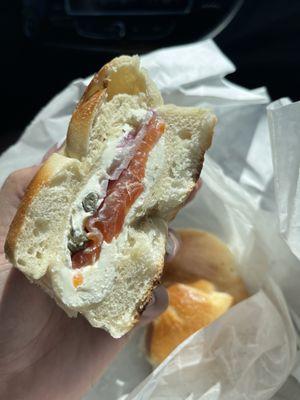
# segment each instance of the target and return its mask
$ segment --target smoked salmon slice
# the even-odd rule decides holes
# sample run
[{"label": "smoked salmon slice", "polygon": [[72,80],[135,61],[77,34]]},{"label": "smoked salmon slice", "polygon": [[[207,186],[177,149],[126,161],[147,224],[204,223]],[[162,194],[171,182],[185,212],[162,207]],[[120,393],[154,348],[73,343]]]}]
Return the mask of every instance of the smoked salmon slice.
[{"label": "smoked salmon slice", "polygon": [[138,129],[145,128],[145,134],[127,168],[122,171],[118,179],[109,181],[105,198],[104,199],[95,213],[84,221],[84,227],[89,241],[86,243],[84,248],[76,252],[72,256],[72,268],[78,268],[92,264],[99,258],[103,241],[109,243],[121,232],[125,218],[133,204],[145,189],[142,181],[145,175],[146,165],[149,154],[162,135],[165,129],[165,124],[154,112],[149,121]]}]

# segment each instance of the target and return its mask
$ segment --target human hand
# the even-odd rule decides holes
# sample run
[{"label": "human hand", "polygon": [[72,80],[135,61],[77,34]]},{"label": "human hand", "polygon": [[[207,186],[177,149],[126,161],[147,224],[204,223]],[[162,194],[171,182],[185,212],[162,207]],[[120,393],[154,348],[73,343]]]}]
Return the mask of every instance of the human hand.
[{"label": "human hand", "polygon": [[25,189],[39,167],[33,167],[17,171],[8,178],[0,192],[0,353],[0,398],[7,399],[79,399],[99,377],[105,368],[126,341],[126,337],[119,340],[113,339],[109,334],[102,330],[92,328],[84,318],[71,319],[38,287],[29,283],[22,273],[12,267],[5,259],[3,247],[5,238],[11,221],[23,196]]},{"label": "human hand", "polygon": [[[19,170],[10,175],[0,191],[0,349],[0,398],[29,400],[40,399],[80,399],[99,378],[109,364],[128,339],[128,335],[120,339],[114,339],[105,331],[91,327],[87,321],[81,316],[75,319],[71,319],[56,305],[54,301],[39,288],[29,283],[27,279],[5,259],[4,250],[4,242],[11,222],[23,196],[26,188],[39,167],[37,166]],[[152,303],[144,311],[139,326],[149,322],[159,315],[167,307],[167,295],[164,288],[160,287],[155,290]],[[178,245],[171,233],[169,253],[174,253]]]}]

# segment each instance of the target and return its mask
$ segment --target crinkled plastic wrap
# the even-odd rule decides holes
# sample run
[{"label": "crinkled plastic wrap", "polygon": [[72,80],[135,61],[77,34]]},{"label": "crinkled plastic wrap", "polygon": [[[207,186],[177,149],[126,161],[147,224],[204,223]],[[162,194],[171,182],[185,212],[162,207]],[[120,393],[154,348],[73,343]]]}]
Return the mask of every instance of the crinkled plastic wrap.
[{"label": "crinkled plastic wrap", "polygon": [[[234,66],[210,40],[185,46],[164,49],[142,57],[142,62],[163,93],[165,101],[185,106],[211,107],[217,114],[219,121],[212,147],[207,156],[202,175],[204,185],[194,201],[181,211],[173,223],[173,227],[193,227],[213,232],[228,244],[237,259],[240,272],[252,295],[248,299],[237,305],[207,328],[194,334],[183,343],[153,372],[145,357],[143,345],[144,334],[142,330],[135,333],[129,343],[107,371],[101,380],[85,398],[89,400],[97,399],[158,400],[213,400],[274,399],[295,400],[300,398],[300,358],[297,352],[297,331],[300,327],[300,201],[299,175],[300,159],[300,104],[283,99],[269,105],[269,99],[265,88],[250,91],[230,83],[223,77],[234,71]],[[39,162],[47,148],[64,138],[71,113],[89,79],[74,81],[47,105],[31,123],[18,143],[3,154],[0,159],[1,181],[11,170]]]}]

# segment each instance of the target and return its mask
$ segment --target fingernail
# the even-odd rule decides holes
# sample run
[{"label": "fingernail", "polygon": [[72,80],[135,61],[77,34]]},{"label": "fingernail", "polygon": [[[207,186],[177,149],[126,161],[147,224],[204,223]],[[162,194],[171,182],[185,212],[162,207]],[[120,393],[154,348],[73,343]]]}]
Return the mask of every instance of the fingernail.
[{"label": "fingernail", "polygon": [[147,307],[151,307],[150,306],[154,305],[155,301],[156,301],[155,296],[155,294],[153,293],[151,298],[148,304],[147,303]]},{"label": "fingernail", "polygon": [[174,230],[170,228],[168,234],[168,238],[166,248],[166,261],[170,261],[176,254],[180,246],[180,240]]},{"label": "fingernail", "polygon": [[152,296],[150,300],[146,306],[143,312],[143,316],[146,317],[147,317],[147,316],[152,314],[152,310],[154,305],[156,301],[154,293],[152,293]]}]

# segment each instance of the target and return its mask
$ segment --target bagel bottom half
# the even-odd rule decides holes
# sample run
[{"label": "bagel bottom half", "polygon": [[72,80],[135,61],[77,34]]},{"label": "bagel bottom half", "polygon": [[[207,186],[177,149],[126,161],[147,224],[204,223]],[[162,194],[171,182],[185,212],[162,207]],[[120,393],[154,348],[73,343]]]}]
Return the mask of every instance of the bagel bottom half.
[{"label": "bagel bottom half", "polygon": [[232,254],[225,244],[215,236],[206,232],[187,229],[176,231],[181,244],[180,250],[172,261],[166,263],[163,278],[163,283],[167,287],[169,298],[169,305],[166,311],[157,318],[148,329],[147,336],[147,346],[149,358],[153,365],[159,364],[184,340],[198,330],[204,328],[223,314],[233,305],[245,299],[248,295],[246,287],[237,272],[236,263]]}]

